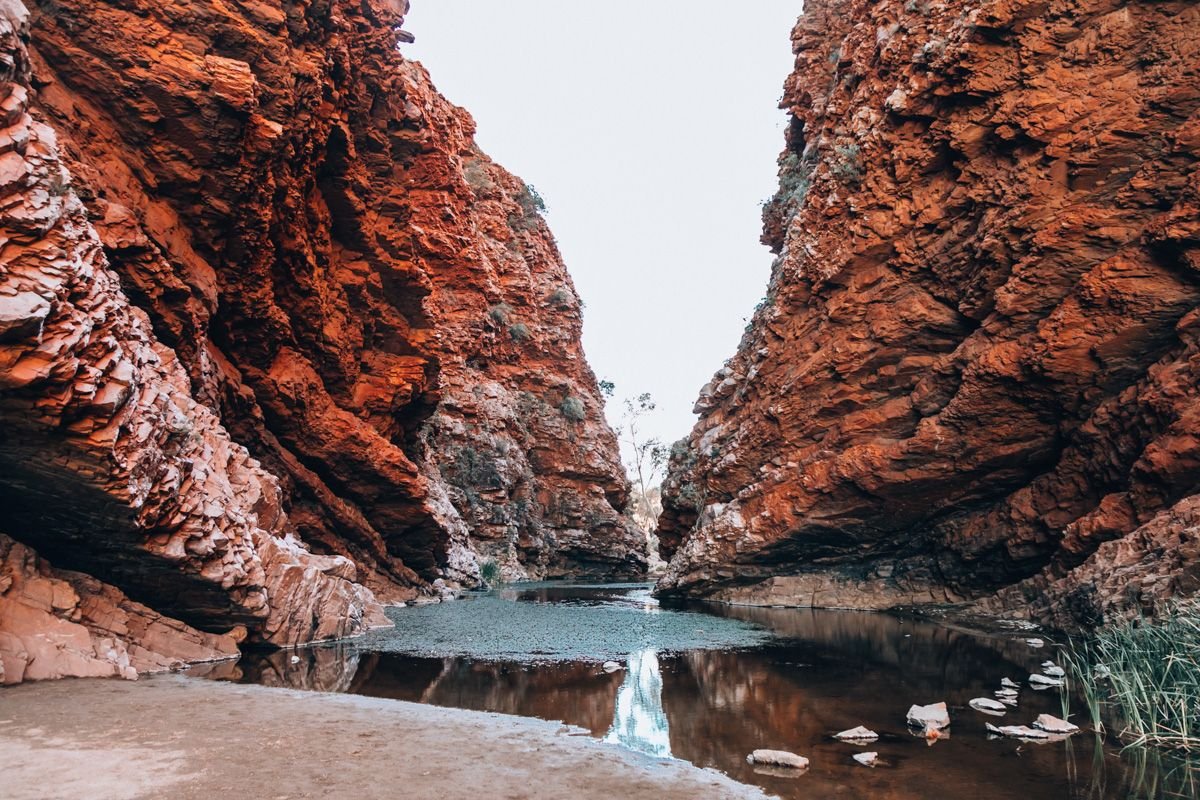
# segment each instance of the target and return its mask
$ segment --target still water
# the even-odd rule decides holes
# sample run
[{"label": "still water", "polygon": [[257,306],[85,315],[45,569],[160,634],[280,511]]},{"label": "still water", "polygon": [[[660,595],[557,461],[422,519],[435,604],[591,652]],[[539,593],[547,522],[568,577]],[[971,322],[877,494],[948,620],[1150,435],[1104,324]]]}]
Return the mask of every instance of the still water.
[{"label": "still water", "polygon": [[[692,605],[686,608],[661,608],[644,584],[592,586],[538,584],[517,586],[440,605],[388,610],[398,628],[349,642],[299,651],[247,655],[235,665],[219,665],[209,677],[296,688],[343,692],[562,721],[602,739],[658,757],[681,759],[718,770],[784,798],[871,798],[875,800],[972,797],[1021,800],[1195,797],[1200,777],[1183,762],[1113,747],[1087,731],[1060,742],[1037,744],[989,737],[984,724],[1028,725],[1042,712],[1064,715],[1059,690],[1032,691],[1025,680],[1044,660],[1055,658],[1054,646],[1030,647],[1025,632],[982,634],[915,619],[861,612]],[[910,704],[949,703],[952,720],[950,735],[931,744],[908,731],[904,717]],[[997,719],[968,708],[971,698],[990,697],[1005,676],[1022,684],[1018,706]],[[746,755],[756,748],[784,749],[810,757],[812,766],[803,774],[748,765]],[[831,735],[858,724],[880,733],[880,740],[864,747],[838,742]],[[859,766],[851,756],[865,750],[879,752],[880,766]],[[608,672],[601,663],[618,660],[622,668]],[[1082,708],[1073,720],[1084,725]]]}]

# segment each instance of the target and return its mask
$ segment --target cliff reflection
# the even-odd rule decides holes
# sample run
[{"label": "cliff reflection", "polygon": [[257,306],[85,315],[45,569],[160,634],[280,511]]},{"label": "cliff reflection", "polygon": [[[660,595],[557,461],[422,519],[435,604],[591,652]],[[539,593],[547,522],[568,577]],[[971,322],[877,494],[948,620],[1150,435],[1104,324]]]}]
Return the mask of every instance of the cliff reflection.
[{"label": "cliff reflection", "polygon": [[630,654],[624,681],[618,691],[613,722],[605,738],[606,741],[617,743],[634,750],[658,757],[671,757],[671,750],[668,720],[662,702],[663,682],[656,651],[651,648]]}]

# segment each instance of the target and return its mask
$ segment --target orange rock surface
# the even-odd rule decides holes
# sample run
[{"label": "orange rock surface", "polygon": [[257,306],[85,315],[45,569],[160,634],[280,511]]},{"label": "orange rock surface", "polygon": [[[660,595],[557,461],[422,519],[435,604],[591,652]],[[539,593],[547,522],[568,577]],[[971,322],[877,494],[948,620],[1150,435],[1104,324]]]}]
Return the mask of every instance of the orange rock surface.
[{"label": "orange rock surface", "polygon": [[671,566],[659,589],[749,603],[879,607],[989,599],[985,608],[1089,626],[1147,610],[1196,589],[1194,498],[1200,487],[1200,11],[1195,3],[1116,0],[995,0],[971,5],[929,0],[810,0],[792,36],[797,62],[782,99],[791,119],[780,167],[780,191],[765,209],[765,240],[778,255],[766,295],[736,353],[700,393],[697,428],[674,452],[658,535]]},{"label": "orange rock surface", "polygon": [[[0,234],[0,530],[23,555],[13,575],[72,569],[94,577],[85,590],[170,617],[183,639],[225,653],[229,631],[279,646],[345,636],[385,622],[379,605],[478,581],[480,560],[494,558],[509,575],[638,575],[645,565],[641,537],[623,520],[626,486],[593,376],[581,352],[579,301],[530,191],[475,148],[471,118],[438,95],[423,68],[400,55],[404,2],[254,3],[67,0],[30,9],[10,0],[0,5]],[[15,580],[0,592],[0,620],[25,603]],[[146,641],[87,622],[91,637],[116,637],[130,653]],[[64,663],[29,675],[94,673],[102,667]],[[175,660],[179,647],[158,637],[158,664]]]}]

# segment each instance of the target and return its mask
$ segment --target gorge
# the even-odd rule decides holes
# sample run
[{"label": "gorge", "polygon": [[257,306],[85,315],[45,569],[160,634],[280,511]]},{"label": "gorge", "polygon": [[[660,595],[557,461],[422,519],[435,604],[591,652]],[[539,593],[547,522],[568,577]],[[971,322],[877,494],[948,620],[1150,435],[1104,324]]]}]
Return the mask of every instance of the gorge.
[{"label": "gorge", "polygon": [[[0,0],[0,792],[19,797],[403,796],[612,797],[947,797],[983,791],[996,798],[1189,796],[1200,791],[1200,764],[1176,754],[1138,763],[1133,722],[1113,712],[1123,676],[1091,658],[1103,633],[1185,630],[1199,643],[1200,539],[1200,6],[1191,0],[811,0],[796,3],[776,193],[762,205],[762,244],[774,257],[770,278],[735,351],[699,392],[692,432],[670,447],[615,420],[611,375],[599,382],[583,348],[583,304],[535,187],[494,162],[477,143],[475,119],[444,96],[413,51],[408,0]],[[568,144],[577,158],[625,167],[604,126],[637,127],[638,96],[626,104],[597,102],[604,124]],[[1192,669],[1191,698],[1172,701],[1189,727],[1159,739],[1200,752],[1200,658],[1150,655],[1155,667]],[[680,138],[728,123],[716,90],[709,107],[678,123]],[[689,40],[697,84],[730,55]],[[711,162],[689,165],[723,191],[722,149],[708,146]],[[662,360],[705,355],[647,337],[645,351]],[[663,198],[629,197],[642,215],[665,215]],[[629,415],[653,413],[651,394],[633,394]],[[704,239],[713,220],[691,218],[687,234]],[[608,59],[630,44],[595,36]],[[913,709],[945,716],[937,725],[914,724]],[[503,69],[463,47],[472,69]],[[672,142],[636,142],[652,158]],[[633,439],[638,489],[627,476]]]}]

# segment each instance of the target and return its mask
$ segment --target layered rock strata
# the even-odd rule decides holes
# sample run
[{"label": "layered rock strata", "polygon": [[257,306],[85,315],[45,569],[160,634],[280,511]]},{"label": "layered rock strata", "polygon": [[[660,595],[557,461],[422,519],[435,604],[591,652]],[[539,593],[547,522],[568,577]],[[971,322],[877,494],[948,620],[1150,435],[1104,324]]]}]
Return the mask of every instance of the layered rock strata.
[{"label": "layered rock strata", "polygon": [[[81,627],[58,661],[29,642],[36,623],[3,640],[6,680],[115,671],[227,655],[238,640],[281,646],[345,636],[385,622],[377,602],[407,600],[451,582],[474,583],[480,574],[470,526],[479,524],[448,478],[474,423],[500,449],[511,438],[520,451],[488,492],[530,502],[526,538],[502,553],[515,571],[635,574],[644,562],[620,513],[626,492],[593,377],[579,349],[578,300],[526,187],[477,152],[469,117],[439,97],[422,68],[401,58],[403,2],[252,3],[67,0],[25,6],[5,0],[0,3],[0,125],[0,507],[7,561],[0,596],[0,620],[32,619],[30,611]],[[44,581],[69,583],[81,599],[74,607],[42,603]],[[176,633],[150,636],[128,619],[154,614]],[[524,328],[498,327],[490,308],[512,308]],[[80,611],[90,602],[122,607],[126,616]],[[467,408],[480,386],[501,402]],[[512,415],[524,392],[546,405]],[[497,533],[481,526],[487,552]],[[573,511],[553,510],[578,495]]]},{"label": "layered rock strata", "polygon": [[985,606],[1001,613],[1026,612],[1067,625],[1095,624],[1148,610],[1196,588],[1194,497],[1200,488],[1200,12],[1195,3],[1116,0],[992,0],[982,3],[810,0],[793,34],[797,68],[786,84],[783,106],[792,115],[780,164],[780,191],[766,208],[764,241],[778,254],[767,293],[736,353],[700,393],[698,426],[673,456],[658,536],[672,564],[659,589],[751,603],[870,607],[966,601],[1004,591]]}]

